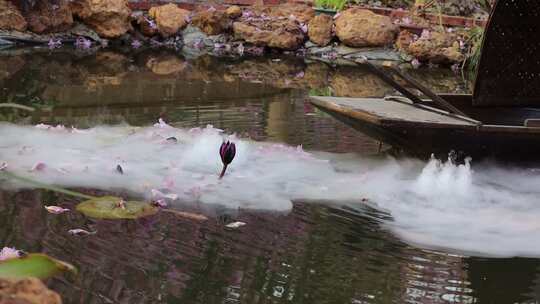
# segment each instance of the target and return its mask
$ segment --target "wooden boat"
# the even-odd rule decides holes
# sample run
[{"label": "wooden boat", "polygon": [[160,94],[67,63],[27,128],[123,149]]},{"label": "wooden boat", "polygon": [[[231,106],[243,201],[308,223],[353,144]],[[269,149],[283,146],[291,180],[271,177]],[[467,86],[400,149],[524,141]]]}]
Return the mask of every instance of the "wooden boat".
[{"label": "wooden boat", "polygon": [[[540,42],[539,36],[535,34],[540,30],[540,23],[535,20],[540,8],[535,1],[529,0],[518,1],[506,0],[499,0],[495,4],[487,26],[473,94],[469,95],[435,94],[412,79],[396,70],[377,67],[365,60],[358,63],[365,65],[381,78],[400,92],[403,96],[380,98],[348,98],[317,96],[311,96],[312,103],[345,123],[366,134],[417,156],[428,156],[432,154],[447,155],[450,151],[461,152],[466,156],[480,157],[493,156],[500,158],[540,159],[540,61],[535,52]],[[425,97],[421,97],[404,87],[402,83],[419,90]]]}]

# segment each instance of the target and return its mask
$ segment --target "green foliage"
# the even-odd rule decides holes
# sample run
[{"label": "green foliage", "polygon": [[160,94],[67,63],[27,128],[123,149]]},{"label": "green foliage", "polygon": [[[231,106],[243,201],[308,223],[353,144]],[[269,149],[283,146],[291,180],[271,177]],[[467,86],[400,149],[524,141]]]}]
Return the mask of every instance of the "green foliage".
[{"label": "green foliage", "polygon": [[327,88],[310,89],[309,91],[309,95],[312,96],[334,96],[332,89],[329,87],[325,87]]},{"label": "green foliage", "polygon": [[477,70],[481,54],[481,50],[483,39],[484,33],[484,29],[480,27],[473,27],[468,31],[467,36],[468,36],[467,43],[468,47],[466,55],[467,58],[465,63],[471,72],[475,72]]},{"label": "green foliage", "polygon": [[333,9],[331,10],[341,11],[345,6],[348,2],[348,0],[315,0],[315,6],[320,8]]}]

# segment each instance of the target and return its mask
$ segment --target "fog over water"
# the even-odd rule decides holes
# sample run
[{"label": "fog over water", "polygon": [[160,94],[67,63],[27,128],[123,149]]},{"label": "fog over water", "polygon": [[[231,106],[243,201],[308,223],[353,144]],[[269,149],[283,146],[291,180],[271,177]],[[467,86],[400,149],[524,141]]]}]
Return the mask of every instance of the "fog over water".
[{"label": "fog over water", "polygon": [[[266,142],[257,142],[227,134],[213,128],[178,129],[161,122],[149,127],[104,126],[83,130],[42,125],[34,126],[20,126],[4,123],[0,125],[0,163],[6,162],[8,171],[46,183],[67,187],[79,187],[108,190],[124,189],[136,196],[152,199],[168,194],[179,197],[169,204],[173,208],[182,204],[200,203],[208,207],[219,205],[230,209],[245,208],[281,212],[288,212],[292,207],[292,200],[302,200],[347,205],[354,208],[366,204],[390,215],[380,219],[382,225],[407,242],[421,247],[443,249],[454,253],[481,256],[540,256],[540,213],[539,194],[540,174],[534,169],[507,169],[491,164],[460,165],[434,160],[427,162],[412,159],[370,158],[353,154],[339,154],[305,151],[301,148]],[[237,155],[222,180],[217,179],[222,165],[217,151],[223,140],[233,140],[237,146]],[[12,182],[4,182],[2,188],[32,187]],[[116,169],[119,164],[125,174],[120,174]],[[166,140],[174,136],[178,141]]]}]

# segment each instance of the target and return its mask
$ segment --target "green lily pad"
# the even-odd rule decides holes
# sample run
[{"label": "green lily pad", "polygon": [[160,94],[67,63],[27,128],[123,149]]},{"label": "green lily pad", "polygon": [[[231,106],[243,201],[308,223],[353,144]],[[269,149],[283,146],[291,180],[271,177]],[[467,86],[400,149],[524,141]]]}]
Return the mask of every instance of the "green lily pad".
[{"label": "green lily pad", "polygon": [[70,264],[55,259],[43,254],[29,254],[23,257],[8,259],[0,262],[0,278],[19,279],[30,277],[36,277],[40,279],[45,279],[53,276],[61,272],[69,271],[70,272],[77,273],[76,268]]},{"label": "green lily pad", "polygon": [[118,197],[110,196],[106,196],[87,200],[77,205],[76,210],[89,217],[101,219],[135,219],[155,214],[160,209],[146,202],[132,201],[126,201],[123,208],[119,206],[119,203],[122,199]]}]

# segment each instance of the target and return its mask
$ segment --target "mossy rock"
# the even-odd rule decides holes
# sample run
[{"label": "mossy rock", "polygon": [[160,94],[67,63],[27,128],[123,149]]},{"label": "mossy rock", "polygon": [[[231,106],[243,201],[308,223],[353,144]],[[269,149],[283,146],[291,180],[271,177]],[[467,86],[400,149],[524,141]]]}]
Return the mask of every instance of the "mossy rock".
[{"label": "mossy rock", "polygon": [[119,203],[122,199],[120,197],[108,196],[87,200],[77,205],[76,210],[89,217],[100,219],[135,219],[156,214],[160,209],[146,202],[132,201],[125,201],[125,208],[119,207]]}]

